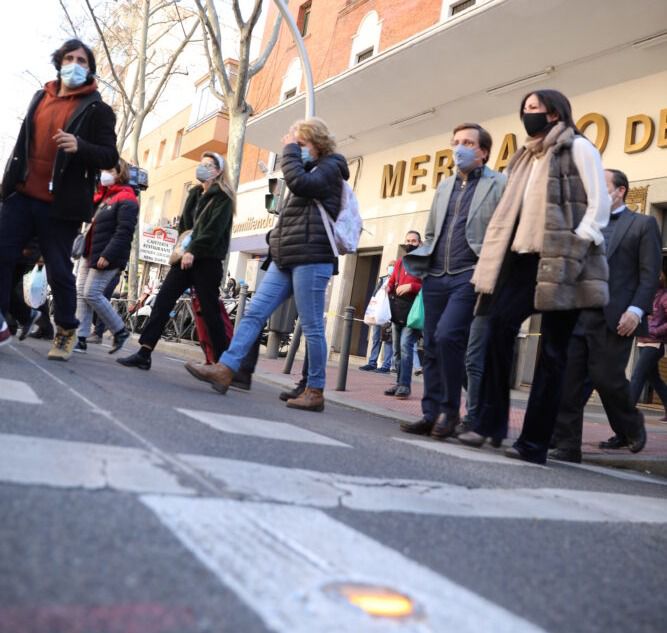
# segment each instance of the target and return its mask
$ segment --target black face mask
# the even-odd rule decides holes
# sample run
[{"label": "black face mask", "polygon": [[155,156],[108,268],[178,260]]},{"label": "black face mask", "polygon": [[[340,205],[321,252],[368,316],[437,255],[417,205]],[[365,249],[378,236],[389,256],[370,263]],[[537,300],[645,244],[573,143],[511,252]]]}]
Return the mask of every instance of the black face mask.
[{"label": "black face mask", "polygon": [[418,248],[418,245],[410,244],[404,244],[403,247],[406,252],[409,253]]},{"label": "black face mask", "polygon": [[549,127],[551,127],[551,123],[547,119],[547,113],[540,112],[538,113],[523,113],[522,120],[525,128],[528,135],[532,137],[537,135],[544,131]]}]

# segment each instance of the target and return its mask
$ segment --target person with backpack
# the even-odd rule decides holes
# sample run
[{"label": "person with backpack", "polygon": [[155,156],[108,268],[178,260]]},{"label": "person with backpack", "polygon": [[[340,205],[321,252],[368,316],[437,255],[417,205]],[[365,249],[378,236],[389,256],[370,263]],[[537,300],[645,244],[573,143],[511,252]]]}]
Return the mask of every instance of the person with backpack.
[{"label": "person with backpack", "polygon": [[[304,392],[295,398],[287,400],[287,407],[312,411],[323,411],[327,353],[327,347],[324,330],[324,316],[325,292],[331,276],[337,273],[337,249],[331,238],[326,216],[334,222],[347,207],[342,207],[342,200],[347,190],[342,183],[350,177],[346,159],[335,151],[335,142],[324,121],[316,117],[296,123],[283,138],[282,169],[289,194],[280,213],[277,225],[271,232],[269,238],[270,265],[235,333],[232,343],[216,365],[186,364],[186,369],[197,379],[208,382],[220,393],[225,393],[270,314],[293,293],[306,340],[309,362],[308,383]],[[320,205],[326,212],[322,215]]]},{"label": "person with backpack", "polygon": [[101,172],[100,187],[95,197],[97,209],[87,233],[77,274],[77,318],[80,323],[77,334],[78,340],[74,352],[87,352],[86,338],[91,334],[94,312],[113,334],[113,342],[109,353],[112,354],[120,350],[130,336],[122,320],[104,293],[112,280],[116,279],[127,263],[139,213],[139,206],[136,194],[129,184],[129,165],[121,158],[115,168]]},{"label": "person with backpack", "polygon": [[201,314],[217,359],[229,343],[221,315],[219,300],[219,290],[223,275],[223,262],[229,249],[235,204],[235,195],[225,175],[223,157],[215,152],[204,152],[194,174],[201,184],[190,188],[179,224],[179,248],[183,250],[181,258],[172,260],[172,265],[160,288],[150,315],[139,339],[140,349],[129,357],[116,359],[121,365],[147,370],[151,368],[151,355],[161,336],[177,301],[186,290],[194,286],[201,308]]}]

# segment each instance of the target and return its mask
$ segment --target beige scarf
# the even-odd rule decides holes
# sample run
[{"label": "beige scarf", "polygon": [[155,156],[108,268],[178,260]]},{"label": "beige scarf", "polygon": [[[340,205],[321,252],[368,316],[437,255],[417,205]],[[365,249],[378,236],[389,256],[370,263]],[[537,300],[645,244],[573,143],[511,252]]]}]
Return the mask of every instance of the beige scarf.
[{"label": "beige scarf", "polygon": [[478,293],[492,294],[516,224],[520,221],[510,250],[521,253],[539,253],[542,249],[546,219],[546,199],[550,159],[557,142],[564,140],[565,135],[574,133],[560,121],[549,132],[544,138],[535,139],[529,138],[513,158],[509,166],[509,177],[507,186],[494,212],[486,232],[478,262],[471,280]]}]

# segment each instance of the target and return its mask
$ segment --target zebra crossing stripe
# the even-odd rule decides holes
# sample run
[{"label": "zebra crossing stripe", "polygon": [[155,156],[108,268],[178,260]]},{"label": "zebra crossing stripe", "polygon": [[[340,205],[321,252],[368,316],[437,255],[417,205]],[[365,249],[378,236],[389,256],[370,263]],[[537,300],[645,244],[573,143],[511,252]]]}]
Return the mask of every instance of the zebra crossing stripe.
[{"label": "zebra crossing stripe", "polygon": [[29,404],[41,404],[42,400],[37,395],[31,387],[26,382],[0,378],[0,400],[19,402]]},{"label": "zebra crossing stripe", "polygon": [[185,409],[176,409],[187,416],[222,432],[252,436],[264,439],[268,439],[351,448],[346,444],[325,436],[291,424],[235,415],[224,414],[204,411]]},{"label": "zebra crossing stripe", "polygon": [[[543,629],[497,605],[317,510],[293,506],[214,499],[190,499],[167,496],[145,496],[140,498],[203,564],[262,618],[268,628],[277,633],[386,633],[435,633],[446,631],[461,633],[543,633]],[[332,585],[345,582],[377,585],[394,590],[409,597],[415,605],[414,615],[394,621],[373,617],[331,592]]]}]

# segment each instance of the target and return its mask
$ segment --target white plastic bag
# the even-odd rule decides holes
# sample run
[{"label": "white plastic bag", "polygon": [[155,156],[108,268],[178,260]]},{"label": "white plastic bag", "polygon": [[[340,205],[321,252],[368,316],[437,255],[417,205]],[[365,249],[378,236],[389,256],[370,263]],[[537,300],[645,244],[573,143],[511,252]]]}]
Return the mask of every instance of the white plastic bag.
[{"label": "white plastic bag", "polygon": [[33,269],[24,275],[23,280],[23,290],[24,300],[27,305],[34,309],[38,309],[47,300],[48,292],[48,285],[46,273],[46,269],[44,265],[36,264]]},{"label": "white plastic bag", "polygon": [[391,314],[389,298],[384,285],[374,294],[369,303],[364,315],[364,323],[368,325],[376,325],[381,326],[387,324],[391,319]]}]

